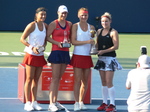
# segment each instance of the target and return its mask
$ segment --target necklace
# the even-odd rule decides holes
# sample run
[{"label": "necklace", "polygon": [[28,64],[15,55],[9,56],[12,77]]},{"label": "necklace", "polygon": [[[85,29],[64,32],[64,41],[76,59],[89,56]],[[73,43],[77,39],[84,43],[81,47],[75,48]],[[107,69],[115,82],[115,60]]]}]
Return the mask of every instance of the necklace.
[{"label": "necklace", "polygon": [[88,27],[87,23],[85,24],[81,24],[80,22],[80,26],[83,31],[86,31]]}]

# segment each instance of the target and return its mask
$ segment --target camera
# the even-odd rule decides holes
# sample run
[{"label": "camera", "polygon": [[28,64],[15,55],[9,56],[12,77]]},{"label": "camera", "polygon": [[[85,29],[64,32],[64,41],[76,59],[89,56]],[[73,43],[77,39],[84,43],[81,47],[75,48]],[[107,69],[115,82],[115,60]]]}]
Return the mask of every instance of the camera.
[{"label": "camera", "polygon": [[[146,46],[142,46],[140,47],[141,55],[147,55],[147,50]],[[136,64],[136,67],[138,67],[138,61]]]},{"label": "camera", "polygon": [[146,46],[141,46],[140,49],[141,51],[141,55],[143,55],[147,54],[147,50]]}]

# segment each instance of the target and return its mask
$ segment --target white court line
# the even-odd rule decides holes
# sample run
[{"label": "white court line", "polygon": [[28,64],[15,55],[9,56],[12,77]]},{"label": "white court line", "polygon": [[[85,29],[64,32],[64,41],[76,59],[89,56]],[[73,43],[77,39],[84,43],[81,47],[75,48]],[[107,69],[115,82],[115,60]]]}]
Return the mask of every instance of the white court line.
[{"label": "white court line", "polygon": [[19,99],[17,98],[11,98],[7,97],[9,98],[0,98],[1,99]]},{"label": "white court line", "polygon": [[19,67],[0,67],[1,68],[12,68],[17,69]]},{"label": "white court line", "polygon": [[[115,98],[115,100],[127,100],[127,98]],[[91,100],[102,100],[102,98],[91,98]],[[108,99],[109,101],[109,98]]]}]

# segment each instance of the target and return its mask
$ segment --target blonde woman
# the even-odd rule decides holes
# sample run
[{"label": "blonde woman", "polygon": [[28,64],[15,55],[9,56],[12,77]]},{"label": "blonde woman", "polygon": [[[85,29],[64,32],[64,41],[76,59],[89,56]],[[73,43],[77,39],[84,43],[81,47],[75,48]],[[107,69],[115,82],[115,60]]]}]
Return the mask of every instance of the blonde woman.
[{"label": "blonde woman", "polygon": [[[115,100],[115,89],[113,85],[113,81],[114,71],[117,69],[122,69],[121,65],[120,65],[116,59],[116,54],[115,49],[116,51],[119,47],[119,39],[118,32],[113,28],[111,28],[111,26],[112,18],[110,13],[106,12],[101,17],[101,24],[103,28],[99,29],[98,29],[97,33],[98,37],[97,37],[98,55],[98,60],[94,68],[98,70],[99,70],[100,75],[102,84],[102,89],[103,103],[96,109],[100,111],[103,110],[110,112],[111,111],[116,111]],[[108,95],[110,99],[110,104],[108,104],[107,99]]]},{"label": "blonde woman", "polygon": [[74,96],[75,98],[74,111],[82,110],[86,110],[87,109],[84,104],[84,102],[83,102],[86,91],[88,87],[88,80],[90,72],[90,68],[94,66],[93,65],[92,59],[90,55],[91,44],[94,44],[94,40],[92,39],[91,38],[90,30],[93,29],[94,31],[95,27],[87,23],[88,18],[89,16],[88,9],[86,8],[81,8],[78,10],[78,14],[79,22],[74,24],[73,24],[71,36],[71,41],[74,46],[73,57],[72,55],[71,64],[73,66],[74,70]]}]

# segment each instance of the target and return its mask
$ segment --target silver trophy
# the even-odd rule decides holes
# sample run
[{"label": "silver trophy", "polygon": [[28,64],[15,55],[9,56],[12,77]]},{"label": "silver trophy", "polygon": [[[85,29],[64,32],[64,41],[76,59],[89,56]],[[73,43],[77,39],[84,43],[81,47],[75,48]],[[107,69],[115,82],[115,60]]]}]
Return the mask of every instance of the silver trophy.
[{"label": "silver trophy", "polygon": [[39,53],[43,52],[45,50],[43,46],[37,46],[38,49],[37,50]]},{"label": "silver trophy", "polygon": [[[95,55],[99,52],[98,51],[96,47],[95,44],[91,44],[90,56],[91,55]],[[93,40],[96,36],[96,31],[94,30],[90,30],[91,37]]]},{"label": "silver trophy", "polygon": [[72,46],[70,45],[72,44],[68,43],[67,36],[67,31],[64,31],[64,39],[62,44],[61,44],[63,48],[70,48]]}]

